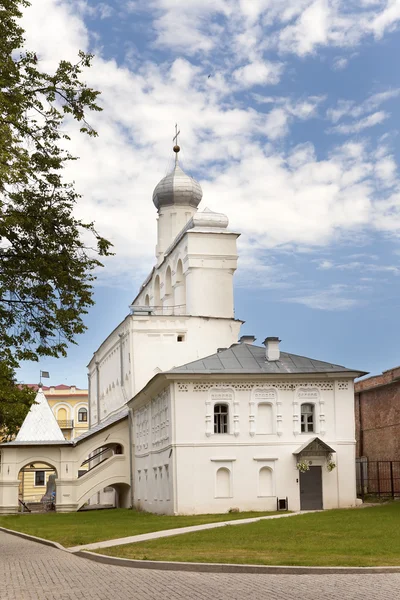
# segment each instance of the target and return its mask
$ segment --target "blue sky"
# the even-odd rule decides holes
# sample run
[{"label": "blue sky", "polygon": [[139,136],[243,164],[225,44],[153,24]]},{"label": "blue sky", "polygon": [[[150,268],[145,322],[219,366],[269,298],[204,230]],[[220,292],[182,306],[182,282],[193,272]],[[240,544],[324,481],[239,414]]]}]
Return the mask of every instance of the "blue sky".
[{"label": "blue sky", "polygon": [[70,122],[71,151],[81,157],[65,173],[83,195],[76,214],[87,220],[94,219],[100,232],[113,241],[116,253],[99,273],[94,306],[87,317],[88,330],[70,350],[68,358],[23,365],[17,376],[24,382],[37,382],[40,369],[51,371],[50,384],[66,383],[86,387],[86,365],[100,342],[124,318],[142,280],[154,263],[156,212],[151,200],[153,188],[172,166],[172,138],[176,121],[181,128],[182,166],[200,181],[204,192],[201,207],[227,213],[232,230],[241,231],[239,268],[235,277],[236,317],[246,321],[242,333],[255,334],[260,344],[267,335],[280,335],[283,350],[376,373],[399,364],[400,189],[399,158],[400,73],[397,65],[400,52],[400,0],[110,0],[106,2],[75,0],[34,0],[24,16],[28,48],[36,51],[42,69],[53,70],[61,57],[74,61],[79,48],[96,54],[93,66],[85,75],[89,84],[102,91],[103,112],[89,119],[100,135],[95,140],[82,138]]}]

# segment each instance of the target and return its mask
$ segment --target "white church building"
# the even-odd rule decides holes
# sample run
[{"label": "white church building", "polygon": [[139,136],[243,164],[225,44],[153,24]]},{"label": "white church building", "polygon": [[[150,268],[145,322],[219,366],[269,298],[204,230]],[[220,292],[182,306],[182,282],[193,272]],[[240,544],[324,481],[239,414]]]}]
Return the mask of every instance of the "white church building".
[{"label": "white church building", "polygon": [[267,337],[260,347],[253,336],[240,336],[241,321],[234,317],[233,277],[237,266],[237,232],[230,231],[226,215],[198,208],[203,195],[199,183],[183,172],[178,161],[179,146],[175,146],[176,158],[174,170],[157,184],[152,197],[158,213],[156,263],[131,305],[129,314],[106,338],[89,362],[89,431],[72,441],[63,440],[39,390],[38,403],[32,407],[15,441],[0,445],[0,513],[18,512],[18,474],[26,465],[40,461],[56,470],[56,511],[65,512],[78,510],[90,499],[104,503],[115,496],[117,505],[166,514],[222,513],[231,510],[291,510],[347,507],[356,506],[354,396],[353,383],[363,372],[281,351],[278,337]]}]

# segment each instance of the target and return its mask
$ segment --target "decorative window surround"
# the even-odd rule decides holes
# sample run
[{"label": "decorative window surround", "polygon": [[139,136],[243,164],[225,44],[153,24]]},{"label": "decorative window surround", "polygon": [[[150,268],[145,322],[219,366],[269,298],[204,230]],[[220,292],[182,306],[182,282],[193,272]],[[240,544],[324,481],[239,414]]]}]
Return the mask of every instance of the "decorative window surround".
[{"label": "decorative window surround", "polygon": [[210,461],[215,462],[232,462],[236,461],[236,458],[222,457],[212,457],[211,456]]},{"label": "decorative window surround", "polygon": [[[281,428],[282,414],[279,414],[280,420],[279,419],[280,425],[279,429],[280,433],[278,433],[277,393],[275,389],[269,386],[268,388],[261,388],[258,386],[252,392],[249,403],[249,432],[252,437],[257,434],[257,427],[256,416],[258,405],[266,403],[271,404],[274,416],[275,426],[270,434],[261,434],[264,435],[272,435],[277,433],[280,435],[282,434]],[[281,410],[281,401],[279,404]]]},{"label": "decorative window surround", "polygon": [[253,457],[253,460],[256,461],[268,462],[271,461],[277,461],[278,459],[279,458],[262,457]]},{"label": "decorative window surround", "polygon": [[[239,402],[235,398],[233,390],[225,386],[225,388],[220,388],[216,390],[211,386],[212,389],[207,398],[205,404],[206,408],[205,423],[205,433],[207,437],[214,435],[228,435],[233,433],[235,436],[239,436]],[[220,434],[214,434],[214,406],[217,404],[226,404],[228,407],[228,433]]]}]

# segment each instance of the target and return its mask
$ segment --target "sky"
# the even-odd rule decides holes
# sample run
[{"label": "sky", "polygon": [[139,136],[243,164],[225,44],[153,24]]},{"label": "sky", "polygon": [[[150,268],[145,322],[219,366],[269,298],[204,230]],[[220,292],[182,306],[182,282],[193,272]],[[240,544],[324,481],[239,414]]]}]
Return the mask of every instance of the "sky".
[{"label": "sky", "polygon": [[172,139],[178,122],[181,166],[201,183],[204,195],[200,207],[228,214],[231,229],[240,232],[238,270],[235,276],[235,316],[243,320],[242,334],[255,334],[260,345],[266,336],[280,336],[282,350],[332,362],[375,374],[400,364],[400,236],[399,118],[400,114],[400,0],[106,0],[32,0],[23,17],[27,49],[37,52],[38,67],[52,72],[60,59],[76,61],[79,49],[95,54],[93,66],[82,75],[88,84],[101,91],[102,112],[90,115],[89,122],[100,134],[96,139],[80,135],[74,123],[68,123],[69,150],[80,158],[65,170],[66,181],[73,181],[82,196],[76,209],[77,216],[92,222],[114,245],[114,253],[99,271],[94,293],[95,305],[85,318],[88,329],[69,350],[68,358],[23,364],[17,375],[24,383],[38,382],[40,369],[51,372],[46,384],[87,386],[86,366],[99,344],[129,312],[129,305],[155,261],[156,213],[151,194],[160,179],[173,167]]}]

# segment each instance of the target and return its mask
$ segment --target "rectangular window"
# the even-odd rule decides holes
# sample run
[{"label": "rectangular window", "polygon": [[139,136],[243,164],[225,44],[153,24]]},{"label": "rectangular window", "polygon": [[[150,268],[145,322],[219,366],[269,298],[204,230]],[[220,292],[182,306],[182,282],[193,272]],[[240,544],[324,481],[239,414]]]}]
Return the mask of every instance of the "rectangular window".
[{"label": "rectangular window", "polygon": [[314,404],[301,404],[301,432],[303,433],[314,432]]},{"label": "rectangular window", "polygon": [[214,407],[214,433],[220,434],[223,433],[228,433],[228,406],[224,404],[216,404]]},{"label": "rectangular window", "polygon": [[35,471],[35,481],[34,485],[37,486],[44,486],[45,484],[45,471]]}]

